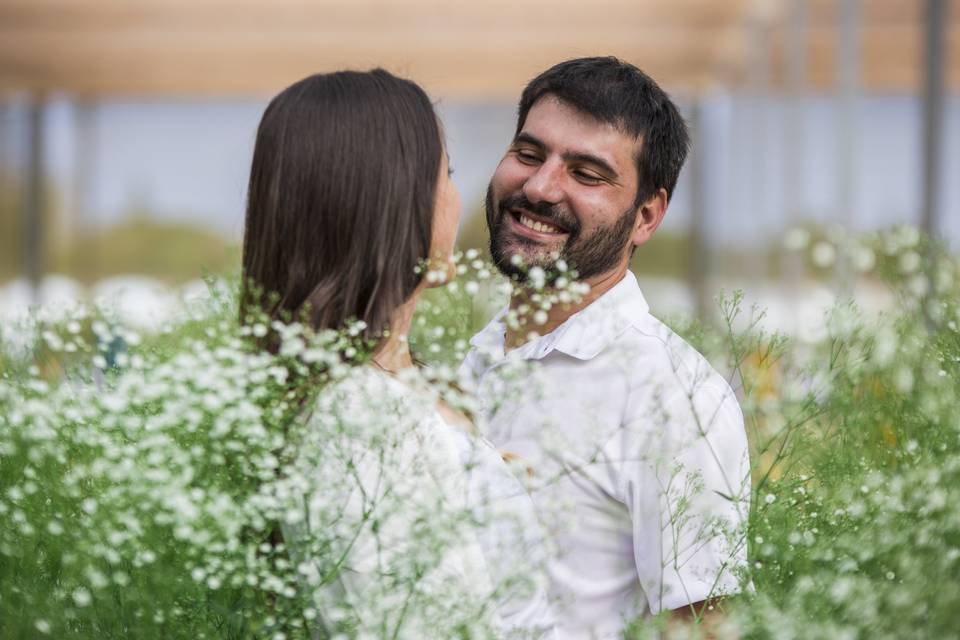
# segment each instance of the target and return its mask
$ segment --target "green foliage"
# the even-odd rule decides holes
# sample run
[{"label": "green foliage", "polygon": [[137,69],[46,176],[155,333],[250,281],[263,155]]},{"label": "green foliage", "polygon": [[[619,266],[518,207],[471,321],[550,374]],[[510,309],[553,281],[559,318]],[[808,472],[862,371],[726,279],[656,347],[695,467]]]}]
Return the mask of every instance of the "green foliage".
[{"label": "green foliage", "polygon": [[53,258],[50,269],[55,272],[67,273],[85,283],[91,283],[111,275],[133,273],[155,277],[169,283],[180,283],[194,279],[203,271],[220,275],[234,272],[239,266],[239,250],[214,232],[189,224],[159,222],[142,215],[134,215],[123,222],[97,233],[80,235]]},{"label": "green foliage", "polygon": [[[314,351],[301,333],[284,334],[291,348],[274,356],[256,353],[235,323],[235,302],[227,296],[161,335],[140,337],[113,323],[105,313],[88,311],[20,330],[3,327],[0,354],[0,637],[235,638],[305,635],[317,613],[303,594],[303,581],[283,549],[270,540],[289,505],[278,498],[277,461],[294,459],[302,441],[289,431],[291,415],[301,400],[290,380],[319,380],[340,360],[328,358],[330,343]],[[960,343],[956,262],[902,228],[861,241],[856,250],[867,250],[899,301],[897,310],[867,319],[850,303],[830,311],[827,337],[815,343],[797,342],[761,331],[762,311],[743,312],[739,294],[720,300],[724,323],[718,328],[677,322],[677,330],[728,374],[744,409],[754,465],[746,594],[724,601],[731,638],[957,638],[956,609],[960,593]],[[418,310],[410,342],[420,361],[455,367],[473,334],[504,299],[503,290],[476,252],[466,255],[457,284],[430,289]],[[473,629],[434,601],[428,609],[469,638]],[[630,628],[631,637],[648,637],[653,626],[640,620]],[[337,539],[332,533],[318,549],[328,557]],[[359,618],[347,616],[339,630],[349,634]],[[332,350],[343,355],[346,341]]]},{"label": "green foliage", "polygon": [[19,214],[17,192],[14,179],[4,167],[0,167],[0,282],[23,269],[23,259],[20,249],[22,243],[23,231]]},{"label": "green foliage", "polygon": [[960,598],[960,518],[953,507],[960,499],[960,428],[957,421],[960,352],[955,261],[921,246],[914,231],[900,229],[868,239],[866,245],[881,254],[880,270],[896,295],[901,308],[878,318],[864,319],[853,303],[840,305],[829,313],[827,338],[814,345],[795,345],[771,361],[755,350],[740,371],[747,399],[744,405],[752,429],[756,467],[750,541],[754,594],[738,604],[741,638],[850,638],[957,637],[954,609]]}]

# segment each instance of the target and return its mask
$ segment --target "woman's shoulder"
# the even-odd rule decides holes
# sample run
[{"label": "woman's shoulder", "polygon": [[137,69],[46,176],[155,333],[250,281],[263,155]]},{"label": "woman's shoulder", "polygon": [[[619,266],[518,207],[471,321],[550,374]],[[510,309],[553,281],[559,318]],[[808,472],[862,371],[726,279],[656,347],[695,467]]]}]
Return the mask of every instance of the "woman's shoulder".
[{"label": "woman's shoulder", "polygon": [[353,366],[339,371],[325,384],[318,389],[308,409],[311,419],[334,416],[338,420],[346,419],[352,422],[363,420],[397,423],[398,419],[421,421],[429,412],[429,405],[423,397],[398,381],[367,366]]},{"label": "woman's shoulder", "polygon": [[459,461],[462,457],[458,452],[463,445],[457,437],[458,429],[448,423],[437,407],[436,394],[430,388],[412,384],[367,366],[356,366],[342,372],[318,391],[307,412],[306,426],[314,437],[321,436],[325,441],[327,450],[339,446],[348,446],[359,451],[367,449],[389,450],[393,459],[399,464],[412,458],[432,466]]}]

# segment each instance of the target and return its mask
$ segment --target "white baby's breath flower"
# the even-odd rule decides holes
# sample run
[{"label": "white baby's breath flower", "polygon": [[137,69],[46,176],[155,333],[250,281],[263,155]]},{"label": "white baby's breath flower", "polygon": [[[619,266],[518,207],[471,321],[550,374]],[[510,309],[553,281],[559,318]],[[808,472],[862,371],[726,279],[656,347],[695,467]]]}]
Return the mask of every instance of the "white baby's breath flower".
[{"label": "white baby's breath flower", "polygon": [[928,279],[922,274],[916,274],[908,281],[907,286],[908,290],[917,298],[921,298],[927,295],[930,289],[930,284]]},{"label": "white baby's breath flower", "polygon": [[899,265],[901,272],[908,275],[916,272],[920,265],[921,261],[920,255],[914,251],[907,251],[900,256]]},{"label": "white baby's breath flower", "polygon": [[542,289],[545,285],[546,273],[542,267],[534,266],[529,271],[527,275],[529,284],[535,289]]},{"label": "white baby's breath flower", "polygon": [[896,370],[894,377],[894,385],[899,392],[904,394],[908,393],[913,389],[914,383],[914,377],[912,371],[906,366],[901,366]]},{"label": "white baby's breath flower", "polygon": [[850,595],[853,590],[853,579],[846,577],[842,577],[837,579],[831,587],[829,593],[834,602],[839,603],[843,602]]},{"label": "white baby's breath flower", "polygon": [[112,393],[101,396],[101,404],[106,410],[112,413],[118,414],[124,411],[128,406],[128,399],[119,393]]},{"label": "white baby's breath flower", "polygon": [[851,261],[855,269],[861,273],[866,273],[871,271],[876,265],[876,258],[873,250],[861,244],[856,244],[851,251]]},{"label": "white baby's breath flower", "polygon": [[76,589],[72,593],[72,601],[79,607],[86,607],[93,601],[90,593],[86,588],[81,587]]},{"label": "white baby's breath flower", "polygon": [[58,335],[49,330],[42,333],[42,338],[50,349],[54,351],[60,351],[63,347],[63,341]]},{"label": "white baby's breath flower", "polygon": [[100,571],[91,567],[88,567],[85,574],[92,587],[97,590],[102,589],[109,585],[109,581],[105,575]]},{"label": "white baby's breath flower", "polygon": [[911,248],[917,245],[920,239],[920,232],[916,227],[905,225],[899,228],[899,233],[895,236],[901,246],[905,248]]},{"label": "white baby's breath flower", "polygon": [[836,248],[831,244],[825,241],[819,241],[813,245],[811,252],[811,259],[815,266],[822,268],[827,268],[832,266],[836,259]]},{"label": "white baby's breath flower", "polygon": [[785,249],[793,251],[799,251],[806,248],[810,241],[810,233],[806,228],[797,227],[787,231],[783,239],[783,245]]}]

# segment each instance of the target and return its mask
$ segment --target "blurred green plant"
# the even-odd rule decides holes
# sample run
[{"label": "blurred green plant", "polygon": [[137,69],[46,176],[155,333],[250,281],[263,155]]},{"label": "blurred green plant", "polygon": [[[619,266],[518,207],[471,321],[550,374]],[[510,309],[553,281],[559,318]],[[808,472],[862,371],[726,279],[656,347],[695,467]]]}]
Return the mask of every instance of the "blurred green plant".
[{"label": "blurred green plant", "polygon": [[[282,415],[268,410],[290,400],[274,360],[253,361],[236,343],[235,311],[229,301],[155,336],[137,336],[94,312],[37,324],[18,337],[9,326],[0,329],[0,633],[4,637],[236,637],[269,636],[279,629],[276,594],[298,584],[269,546],[262,557],[238,552],[259,548],[277,511],[249,512],[261,516],[252,547],[231,526],[245,520],[227,507],[243,503],[276,449],[253,425],[275,434]],[[740,294],[720,299],[723,323],[716,327],[679,321],[675,328],[729,376],[743,406],[754,463],[752,507],[748,537],[751,565],[742,577],[747,593],[721,602],[728,621],[715,635],[734,638],[957,638],[956,605],[960,600],[960,426],[960,292],[957,261],[907,227],[833,245],[834,254],[859,263],[888,284],[899,305],[884,315],[867,318],[850,302],[829,311],[826,337],[813,343],[790,340],[761,330],[762,310],[742,310]],[[418,310],[410,340],[418,359],[433,366],[454,366],[467,348],[466,340],[506,298],[477,250],[462,257],[464,272],[455,284],[430,290]],[[178,519],[163,520],[173,498],[202,513],[177,534]],[[275,591],[231,582],[234,576],[252,574],[281,580]],[[646,637],[663,620],[631,626],[631,637]],[[170,474],[187,462],[196,470],[191,478]],[[310,607],[291,596],[291,616]],[[253,413],[234,413],[247,399],[255,404]],[[218,456],[237,461],[229,470],[217,465]],[[267,389],[245,397],[235,392]]]},{"label": "blurred green plant", "polygon": [[0,168],[0,282],[7,280],[23,270],[23,259],[20,249],[23,233],[20,217],[17,210],[18,204],[16,184],[12,176]]},{"label": "blurred green plant", "polygon": [[[240,261],[240,248],[220,234],[195,224],[164,222],[151,212],[144,210],[129,211],[120,223],[101,229],[91,230],[79,229],[74,237],[61,237],[54,243],[55,229],[48,229],[43,247],[45,272],[66,275],[88,285],[110,276],[130,274],[147,275],[169,284],[179,284],[195,279],[202,272],[224,275],[238,271]],[[22,217],[16,184],[9,175],[0,174],[0,284],[22,275],[24,266]],[[47,212],[48,227],[57,225],[55,215]],[[60,195],[54,190],[48,190],[47,201],[52,202]],[[57,207],[50,205],[47,210],[54,211]]]},{"label": "blurred green plant", "polygon": [[95,233],[79,235],[52,259],[50,267],[53,272],[65,273],[88,285],[105,277],[121,274],[136,274],[154,277],[169,284],[178,284],[197,278],[201,272],[223,275],[239,270],[240,256],[239,248],[214,232],[192,224],[162,222],[143,214],[131,216],[120,223]]},{"label": "blurred green plant", "polygon": [[895,310],[866,319],[853,302],[842,302],[828,312],[826,337],[815,343],[799,343],[760,331],[752,321],[746,330],[733,330],[741,298],[737,296],[720,301],[726,323],[720,333],[689,325],[682,330],[738,382],[752,447],[754,491],[749,538],[752,565],[747,577],[755,590],[725,604],[733,621],[731,638],[957,638],[954,610],[960,599],[960,521],[954,506],[960,503],[960,319],[957,261],[907,226],[855,239],[808,239],[792,248],[843,259],[887,283],[899,303]]}]

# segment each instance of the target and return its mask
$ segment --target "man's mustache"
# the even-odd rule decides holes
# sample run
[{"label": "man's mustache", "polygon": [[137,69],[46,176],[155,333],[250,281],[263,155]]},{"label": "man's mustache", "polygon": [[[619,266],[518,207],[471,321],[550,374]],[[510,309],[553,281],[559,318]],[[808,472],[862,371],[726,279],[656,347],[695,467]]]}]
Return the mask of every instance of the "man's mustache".
[{"label": "man's mustache", "polygon": [[513,209],[520,209],[528,211],[545,219],[573,235],[578,232],[580,226],[578,220],[558,206],[546,202],[532,203],[523,194],[508,196],[499,202],[499,212],[501,217]]}]

